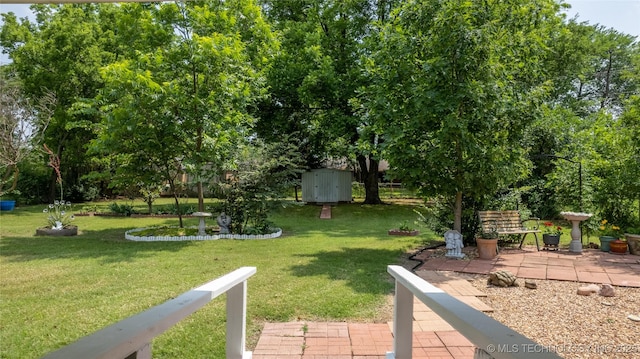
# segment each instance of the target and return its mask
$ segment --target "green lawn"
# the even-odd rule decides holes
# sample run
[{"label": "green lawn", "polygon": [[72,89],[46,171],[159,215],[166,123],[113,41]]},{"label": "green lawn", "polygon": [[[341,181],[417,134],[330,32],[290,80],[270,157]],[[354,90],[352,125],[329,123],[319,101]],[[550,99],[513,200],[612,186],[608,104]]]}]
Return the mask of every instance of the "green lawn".
[{"label": "green lawn", "polygon": [[[124,230],[153,225],[176,225],[177,219],[116,218],[112,217],[77,217],[74,223],[79,227],[79,236],[70,238],[34,237],[35,229],[45,224],[44,206],[20,207],[11,212],[2,212],[0,218],[0,358],[35,358],[72,342],[105,326],[158,304],[242,266],[256,266],[257,274],[248,281],[248,332],[250,344],[265,321],[326,320],[373,321],[387,317],[386,302],[393,287],[386,270],[386,265],[400,262],[405,254],[436,237],[428,233],[415,237],[387,236],[386,231],[416,217],[410,205],[365,206],[357,204],[341,204],[333,209],[333,220],[319,220],[320,208],[315,206],[292,206],[278,210],[271,219],[285,231],[283,237],[274,240],[250,241],[226,240],[195,242],[167,242],[139,243],[124,241]],[[153,342],[154,358],[224,357],[224,298],[218,298]],[[188,219],[186,225],[196,225],[196,219]]]}]

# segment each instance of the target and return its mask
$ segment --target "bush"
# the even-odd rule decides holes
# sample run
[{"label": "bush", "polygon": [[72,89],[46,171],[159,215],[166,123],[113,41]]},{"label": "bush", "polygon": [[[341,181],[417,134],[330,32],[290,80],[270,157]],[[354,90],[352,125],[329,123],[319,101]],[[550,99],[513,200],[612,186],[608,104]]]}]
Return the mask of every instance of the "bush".
[{"label": "bush", "polygon": [[73,185],[65,191],[65,197],[73,202],[89,202],[99,198],[100,194],[99,188],[82,180],[80,183]]},{"label": "bush", "polygon": [[115,203],[113,203],[109,205],[109,209],[114,213],[118,214],[122,214],[126,216],[130,216],[136,212],[133,206],[128,204],[122,204],[120,205],[114,202]]},{"label": "bush", "polygon": [[156,206],[156,209],[154,211],[155,214],[188,215],[192,214],[192,213],[196,212],[196,208],[192,205],[188,205],[186,204],[180,205],[179,210],[177,205],[173,204],[168,204],[161,206]]}]

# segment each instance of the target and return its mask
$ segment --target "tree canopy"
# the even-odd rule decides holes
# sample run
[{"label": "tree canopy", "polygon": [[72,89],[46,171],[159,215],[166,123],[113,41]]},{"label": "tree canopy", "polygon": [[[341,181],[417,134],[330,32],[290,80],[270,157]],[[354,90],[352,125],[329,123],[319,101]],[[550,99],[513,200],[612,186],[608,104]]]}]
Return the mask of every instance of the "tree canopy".
[{"label": "tree canopy", "polygon": [[[350,163],[361,172],[366,191],[365,203],[380,203],[378,162],[384,158],[392,166],[386,177],[416,188],[425,198],[443,198],[452,210],[443,225],[459,229],[473,217],[464,215],[463,206],[495,207],[501,197],[518,198],[503,205],[523,207],[535,215],[553,217],[562,209],[577,210],[578,203],[602,217],[625,225],[640,220],[638,172],[638,91],[640,84],[640,45],[634,37],[603,27],[565,18],[561,11],[565,4],[551,0],[466,1],[392,0],[219,1],[201,0],[182,3],[151,3],[34,5],[35,22],[4,13],[0,44],[13,61],[2,71],[20,81],[23,97],[33,103],[51,93],[57,100],[48,127],[39,126],[44,140],[60,159],[65,185],[93,187],[92,193],[118,191],[133,183],[148,189],[167,182],[178,193],[177,175],[187,173],[197,186],[202,210],[204,185],[223,169],[235,169],[238,163],[251,163],[251,144],[269,143],[265,148],[295,148],[310,168],[334,159]],[[583,184],[578,193],[576,163],[582,170]],[[21,165],[47,167],[42,158]],[[55,192],[55,175],[47,179]],[[254,153],[271,153],[256,147]],[[24,182],[27,187],[42,182]]]}]

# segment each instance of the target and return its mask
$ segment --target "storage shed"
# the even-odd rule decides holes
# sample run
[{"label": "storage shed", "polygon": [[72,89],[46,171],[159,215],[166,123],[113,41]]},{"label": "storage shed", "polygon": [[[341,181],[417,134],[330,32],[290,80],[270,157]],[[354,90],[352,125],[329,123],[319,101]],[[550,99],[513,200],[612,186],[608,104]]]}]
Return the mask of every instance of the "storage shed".
[{"label": "storage shed", "polygon": [[327,203],[352,202],[352,184],[353,176],[351,171],[325,168],[323,169],[315,169],[302,174],[302,201],[309,203]]}]

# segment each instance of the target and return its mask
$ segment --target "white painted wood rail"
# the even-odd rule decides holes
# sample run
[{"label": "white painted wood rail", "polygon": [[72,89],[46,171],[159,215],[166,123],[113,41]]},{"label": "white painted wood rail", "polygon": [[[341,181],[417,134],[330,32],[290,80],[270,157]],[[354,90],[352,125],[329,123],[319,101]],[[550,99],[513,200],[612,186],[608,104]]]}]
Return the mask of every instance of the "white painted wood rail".
[{"label": "white painted wood rail", "polygon": [[226,359],[251,359],[252,353],[245,351],[246,325],[246,309],[247,279],[257,272],[255,267],[243,267],[234,271],[139,314],[130,317],[98,331],[54,352],[50,353],[42,358],[51,359],[70,359],[74,358],[93,359],[101,358],[106,359],[122,358],[131,359],[151,359],[151,343],[154,337],[159,335],[221,294],[227,293],[226,302]]},{"label": "white painted wood rail", "polygon": [[514,359],[537,358],[561,358],[557,354],[488,316],[453,297],[402,267],[391,265],[386,269],[395,279],[396,283],[394,305],[394,352],[387,353],[387,359],[412,359],[413,305],[413,297],[415,296],[476,346],[476,358],[507,358]]}]

